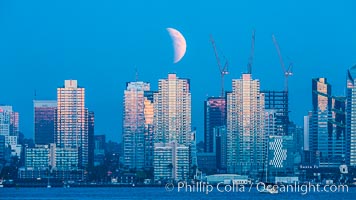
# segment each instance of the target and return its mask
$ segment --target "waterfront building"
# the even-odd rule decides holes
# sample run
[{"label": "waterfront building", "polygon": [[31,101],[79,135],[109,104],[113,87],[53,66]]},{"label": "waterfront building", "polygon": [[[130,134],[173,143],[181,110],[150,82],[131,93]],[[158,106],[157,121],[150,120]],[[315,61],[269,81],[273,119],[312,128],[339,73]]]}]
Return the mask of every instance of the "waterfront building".
[{"label": "waterfront building", "polygon": [[259,80],[252,79],[251,74],[242,74],[241,79],[234,79],[232,82],[232,92],[227,93],[227,173],[249,174],[253,177],[257,177],[258,173],[262,172],[265,161],[266,149],[266,138],[264,132],[264,94],[260,92],[260,84]]},{"label": "waterfront building", "polygon": [[[153,120],[154,134],[154,172],[155,180],[165,179],[182,180],[187,179],[189,175],[190,150],[189,149],[192,144],[191,131],[191,102],[190,83],[189,79],[182,79],[177,77],[176,74],[168,74],[168,78],[159,80],[159,84],[158,92],[154,93],[154,116]],[[166,169],[168,164],[170,169]]]},{"label": "waterfront building", "polygon": [[[55,142],[56,146],[64,151],[68,149],[68,153],[63,152],[59,155],[71,155],[74,151],[78,151],[79,161],[78,165],[82,168],[88,167],[89,163],[89,146],[88,117],[89,113],[87,108],[85,106],[85,88],[78,86],[77,80],[65,80],[64,87],[57,88],[57,111],[55,120]],[[73,160],[68,162],[72,162],[74,159]]]},{"label": "waterfront building", "polygon": [[124,92],[124,102],[123,125],[123,134],[124,156],[124,165],[130,169],[140,169],[144,168],[145,164],[145,95],[145,91],[150,91],[150,84],[144,82],[138,81],[136,82],[128,82],[126,85],[126,89]]},{"label": "waterfront building", "polygon": [[49,169],[50,165],[50,152],[49,145],[36,145],[35,147],[31,148],[25,148],[25,167],[40,170],[45,170]]}]

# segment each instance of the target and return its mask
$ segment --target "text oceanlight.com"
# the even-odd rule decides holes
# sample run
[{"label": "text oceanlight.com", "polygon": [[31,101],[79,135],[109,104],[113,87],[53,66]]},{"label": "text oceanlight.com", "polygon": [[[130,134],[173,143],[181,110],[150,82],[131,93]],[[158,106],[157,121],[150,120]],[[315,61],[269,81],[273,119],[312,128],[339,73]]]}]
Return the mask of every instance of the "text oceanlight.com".
[{"label": "text oceanlight.com", "polygon": [[230,184],[225,184],[222,182],[215,184],[208,184],[205,182],[197,182],[194,184],[189,184],[185,182],[178,182],[177,184],[167,183],[165,187],[166,191],[189,192],[201,192],[207,194],[211,192],[222,192],[220,193],[227,192],[250,192],[255,191],[262,192],[268,190],[276,190],[281,193],[288,192],[292,192],[306,194],[312,192],[316,193],[321,192],[331,193],[344,192],[348,192],[348,185],[341,185],[333,184],[325,185],[310,183],[306,183],[300,184],[302,183],[286,184],[267,184],[262,182],[255,184],[248,185],[234,184],[236,183]]}]

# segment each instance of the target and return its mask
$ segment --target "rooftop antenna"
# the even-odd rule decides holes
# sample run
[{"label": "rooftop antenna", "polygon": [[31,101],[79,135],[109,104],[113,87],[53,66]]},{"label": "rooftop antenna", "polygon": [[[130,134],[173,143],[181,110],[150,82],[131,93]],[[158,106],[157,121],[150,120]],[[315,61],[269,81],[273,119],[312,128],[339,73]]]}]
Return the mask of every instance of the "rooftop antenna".
[{"label": "rooftop antenna", "polygon": [[139,76],[137,67],[135,67],[135,78],[136,82],[139,80]]},{"label": "rooftop antenna", "polygon": [[252,67],[254,55],[255,41],[255,29],[253,29],[252,33],[251,48],[250,55],[247,67],[248,67],[248,74],[251,74],[252,72]]}]

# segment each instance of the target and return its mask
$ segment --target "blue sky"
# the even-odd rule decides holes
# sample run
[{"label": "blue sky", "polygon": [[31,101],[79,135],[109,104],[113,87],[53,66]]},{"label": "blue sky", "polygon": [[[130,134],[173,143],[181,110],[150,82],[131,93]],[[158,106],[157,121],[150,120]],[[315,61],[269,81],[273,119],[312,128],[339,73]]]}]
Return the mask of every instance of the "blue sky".
[{"label": "blue sky", "polygon": [[[230,73],[226,78],[226,89],[231,90],[231,79],[240,77],[241,72],[245,72],[249,55],[252,29],[256,29],[255,57],[252,76],[261,80],[261,89],[282,90],[284,81],[277,54],[271,38],[272,32],[276,36],[286,63],[289,56],[294,62],[293,75],[290,79],[290,99],[291,119],[301,126],[303,116],[311,107],[311,77],[327,77],[333,86],[333,94],[343,95],[347,69],[356,63],[356,3],[352,1],[257,1],[209,1],[205,0],[193,1],[167,1],[107,0],[103,1],[85,0],[72,1],[68,0],[16,0],[10,1],[0,0],[0,104],[11,104],[20,114],[20,127],[27,137],[33,137],[33,107],[32,102],[35,88],[37,92],[37,99],[56,99],[56,88],[63,85],[64,79],[77,79],[80,85],[86,88],[86,106],[96,113],[96,134],[107,134],[108,139],[121,141],[122,107],[122,99],[125,82],[135,80],[135,67],[139,72],[139,80],[151,82],[152,89],[156,90],[158,79],[166,77],[168,72],[176,72],[178,77],[191,78],[193,126],[197,127],[199,140],[203,139],[203,102],[207,95],[219,95],[220,78],[209,36],[213,35],[218,47],[228,59],[230,64]],[[185,57],[178,64],[172,64],[173,53],[170,39],[165,27],[177,28],[185,36],[187,43],[187,51]]]}]

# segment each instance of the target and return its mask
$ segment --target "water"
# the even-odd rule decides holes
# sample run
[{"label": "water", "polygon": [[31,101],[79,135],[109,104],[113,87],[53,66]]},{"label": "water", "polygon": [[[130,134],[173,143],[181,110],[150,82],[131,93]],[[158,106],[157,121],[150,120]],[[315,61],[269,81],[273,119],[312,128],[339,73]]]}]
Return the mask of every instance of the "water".
[{"label": "water", "polygon": [[325,192],[319,193],[312,192],[304,195],[300,193],[288,192],[290,193],[268,194],[260,193],[254,189],[249,192],[248,191],[242,192],[225,192],[223,193],[215,190],[212,192],[207,194],[203,192],[188,192],[182,191],[178,192],[177,189],[171,192],[166,191],[165,187],[159,188],[152,188],[138,187],[134,188],[130,187],[125,188],[122,187],[118,188],[0,188],[0,199],[13,200],[40,200],[47,199],[51,200],[68,199],[79,200],[116,199],[172,199],[176,200],[199,199],[244,199],[263,199],[268,200],[279,199],[277,200],[286,199],[294,200],[299,199],[318,199],[322,200],[335,199],[356,199],[356,188],[349,188],[349,192],[343,192],[329,193]]}]

